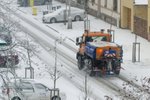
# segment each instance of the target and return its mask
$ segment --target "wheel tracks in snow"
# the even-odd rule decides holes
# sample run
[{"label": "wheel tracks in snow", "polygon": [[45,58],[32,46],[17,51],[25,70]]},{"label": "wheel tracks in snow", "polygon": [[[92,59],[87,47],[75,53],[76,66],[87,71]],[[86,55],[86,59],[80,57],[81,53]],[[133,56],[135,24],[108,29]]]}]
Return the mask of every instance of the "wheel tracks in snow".
[{"label": "wheel tracks in snow", "polygon": [[[110,82],[107,82],[109,81],[101,78],[100,78],[96,81],[92,79],[92,80],[98,84],[101,82],[112,89],[113,90],[117,92],[121,91],[119,89],[119,87],[118,87],[114,84]],[[32,22],[24,18],[18,14],[15,13],[16,16],[20,18],[22,18],[22,20],[24,20],[31,24],[32,26],[36,27],[36,29],[40,30],[42,32],[47,35],[47,36],[53,38],[54,39],[58,38],[53,36],[54,35],[48,34],[50,33],[44,30],[40,27]],[[76,66],[78,65],[74,62],[75,60],[71,58],[67,58],[69,57],[66,55],[64,55],[61,51],[60,49],[59,51],[57,51],[62,57],[62,53],[63,55],[63,57],[68,59],[68,61],[70,61]],[[76,49],[75,49],[69,45],[65,43],[61,44],[63,45],[69,49],[70,49],[74,52],[76,52]],[[77,72],[76,68],[72,68],[75,70],[72,70],[72,73],[75,73],[77,75],[79,73],[81,74],[81,70],[80,73],[79,70]],[[42,39],[38,37],[34,35],[33,37],[33,34],[30,34],[32,37],[37,39],[38,38],[38,40]],[[127,81],[129,80],[122,78],[124,77],[117,77],[126,81]],[[40,42],[38,41],[39,44],[42,45],[44,44],[42,42],[43,40]],[[45,48],[48,44],[49,45],[47,42],[45,46],[41,46],[43,47],[46,49],[48,48]],[[23,28],[26,33],[27,31],[27,30],[24,26]],[[77,86],[80,90],[82,86],[80,85]],[[65,77],[69,79],[69,78],[65,73],[64,75]],[[76,82],[74,82],[75,86],[77,85]],[[68,68],[69,71],[72,69]],[[137,84],[136,87],[139,87]],[[29,33],[31,33],[30,31]],[[54,46],[53,47],[54,49]]]}]

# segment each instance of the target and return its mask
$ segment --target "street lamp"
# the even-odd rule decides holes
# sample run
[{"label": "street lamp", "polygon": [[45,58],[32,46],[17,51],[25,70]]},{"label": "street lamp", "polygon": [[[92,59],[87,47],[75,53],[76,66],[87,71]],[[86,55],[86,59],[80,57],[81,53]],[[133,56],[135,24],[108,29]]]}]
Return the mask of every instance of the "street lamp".
[{"label": "street lamp", "polygon": [[[60,43],[62,41],[59,39],[55,39],[55,48],[54,46],[55,54],[55,63],[54,67],[55,65],[54,70],[54,90],[57,90],[56,89],[56,82],[59,77],[57,77],[57,42]],[[55,94],[55,92],[57,91],[54,91],[54,96]]]},{"label": "street lamp", "polygon": [[[57,49],[57,43],[58,39],[56,39],[55,42],[55,62],[54,75],[54,89],[56,89],[56,85],[57,75],[57,52],[56,47]],[[55,96],[55,93],[54,94]]]}]

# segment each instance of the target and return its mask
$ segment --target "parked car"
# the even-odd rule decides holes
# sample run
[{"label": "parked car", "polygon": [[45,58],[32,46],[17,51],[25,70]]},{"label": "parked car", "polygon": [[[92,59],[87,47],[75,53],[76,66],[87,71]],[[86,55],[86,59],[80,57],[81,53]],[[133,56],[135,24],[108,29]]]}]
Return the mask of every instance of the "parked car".
[{"label": "parked car", "polygon": [[44,84],[34,81],[36,80],[28,79],[30,80],[24,79],[20,79],[22,80],[18,80],[14,81],[12,85],[10,85],[16,89],[16,90],[20,91],[20,95],[21,94],[19,98],[21,98],[18,100],[66,100],[65,94],[60,93],[59,90],[60,89],[51,89],[44,85]]},{"label": "parked car", "polygon": [[43,15],[54,12],[55,11],[61,8],[61,5],[52,5],[52,9],[48,10],[48,9],[44,11],[43,10]]},{"label": "parked car", "polygon": [[9,66],[9,68],[13,66],[13,65],[17,65],[19,63],[19,59],[18,55],[14,53],[12,54],[8,54],[6,55],[0,52],[0,68],[8,68]]},{"label": "parked car", "polygon": [[[62,22],[62,21],[65,21],[65,16],[68,16],[68,10],[66,11],[66,8],[61,8],[56,11],[54,11],[53,13],[50,13],[43,16],[42,20],[44,23],[56,23],[56,22]],[[70,13],[72,20],[74,20],[74,21],[81,21],[84,20],[84,17],[85,17],[85,13],[84,13],[84,10],[81,10],[82,9],[74,8],[74,7],[71,7],[71,13]],[[65,15],[65,10],[67,15]],[[69,19],[66,17],[67,19]]]},{"label": "parked car", "polygon": [[6,43],[6,45],[10,45],[12,42],[12,37],[10,33],[10,31],[8,31],[8,29],[1,25],[0,26],[0,39],[4,40]]}]

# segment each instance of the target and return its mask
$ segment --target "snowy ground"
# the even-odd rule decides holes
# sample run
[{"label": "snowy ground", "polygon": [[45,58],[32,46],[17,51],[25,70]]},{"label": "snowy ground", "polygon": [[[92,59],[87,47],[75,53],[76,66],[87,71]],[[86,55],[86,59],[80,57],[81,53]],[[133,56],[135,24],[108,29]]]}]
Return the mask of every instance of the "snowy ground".
[{"label": "snowy ground", "polygon": [[[121,71],[121,75],[125,76],[130,77],[138,76],[140,78],[145,76],[149,76],[150,60],[149,52],[150,50],[150,42],[140,37],[137,38],[137,40],[140,44],[141,48],[140,62],[132,63],[132,49],[133,43],[135,40],[135,35],[128,30],[118,28],[114,26],[112,26],[112,29],[115,30],[115,42],[121,45],[123,45],[124,54],[123,61],[124,59],[123,66],[122,64],[123,70]],[[53,28],[53,29],[58,31],[58,35],[59,33],[62,37],[66,37],[70,38],[75,41],[75,38],[82,35],[82,34],[84,30],[84,22],[82,21],[80,22],[73,22],[73,29],[67,29],[67,25],[64,25],[64,23],[48,24],[47,25]],[[99,19],[96,18],[89,15],[90,23],[90,30],[93,31],[100,31],[100,29],[104,29],[106,30],[110,28],[110,24],[104,22]],[[39,21],[42,22],[42,17],[41,13],[42,9],[41,7],[37,7],[38,11],[39,11],[37,16],[32,16],[35,18]],[[20,8],[25,12],[30,14],[31,16],[32,10],[31,8],[30,8]],[[72,44],[72,41],[69,42]],[[63,4],[62,6],[64,6]],[[76,48],[78,48],[77,46]]]},{"label": "snowy ground", "polygon": [[[114,26],[112,26],[112,29],[115,30],[115,42],[123,46],[124,54],[123,58],[123,62],[122,66],[123,68],[121,71],[120,75],[125,77],[129,79],[132,79],[136,77],[139,79],[143,78],[144,77],[149,77],[150,75],[150,57],[149,53],[150,49],[150,42],[140,37],[139,36],[137,40],[141,45],[141,53],[140,58],[141,56],[141,61],[139,62],[132,63],[132,45],[134,41],[135,37],[135,35],[128,30],[118,28]],[[47,56],[50,56],[49,62],[45,63],[41,58],[40,60],[38,56],[34,57],[32,57],[32,59],[35,63],[32,65],[35,69],[35,78],[38,80],[42,79],[42,81],[44,84],[51,85],[53,84],[52,81],[49,76],[47,72],[46,74],[43,67],[47,68],[47,66],[54,66],[54,60],[54,56],[47,54],[39,45],[34,42],[37,42],[31,39],[31,42],[32,40],[34,44],[35,43],[38,48],[39,51],[41,51],[41,56],[45,56],[45,59],[47,59],[46,55]],[[73,22],[73,29],[67,29],[67,26],[66,26],[62,23],[49,24],[45,24],[52,28],[52,29],[57,30],[57,36],[59,36],[63,38],[67,37],[67,38],[75,41],[75,38],[82,35],[84,27],[84,22],[82,21],[80,22]],[[79,98],[83,97],[83,92],[76,87],[69,81],[62,77],[58,80],[57,86],[61,89],[61,91],[65,92],[67,96],[67,100],[79,100]],[[101,29],[106,29],[106,30],[110,28],[110,24],[106,23],[102,21],[101,20],[89,15],[90,23],[90,30],[93,31],[98,31]],[[22,8],[18,8],[25,13],[25,15],[29,17],[29,18],[33,17],[34,19],[38,20],[38,23],[42,24],[42,13],[41,11],[47,7],[42,6],[44,7],[37,7],[37,16],[33,16],[32,14],[32,10],[30,7]],[[19,64],[20,68],[20,69],[17,70],[18,75],[22,77],[24,76],[24,69],[26,64],[22,62],[22,63]],[[78,48],[72,41],[68,40],[66,40],[69,44],[73,45],[76,49]],[[27,37],[23,35],[25,34],[19,33],[18,33],[18,36],[23,37]],[[58,65],[60,65],[63,63],[58,62]],[[104,97],[104,95],[103,95],[100,97]],[[54,51],[51,52],[54,53]],[[84,83],[84,78],[83,81]]]}]

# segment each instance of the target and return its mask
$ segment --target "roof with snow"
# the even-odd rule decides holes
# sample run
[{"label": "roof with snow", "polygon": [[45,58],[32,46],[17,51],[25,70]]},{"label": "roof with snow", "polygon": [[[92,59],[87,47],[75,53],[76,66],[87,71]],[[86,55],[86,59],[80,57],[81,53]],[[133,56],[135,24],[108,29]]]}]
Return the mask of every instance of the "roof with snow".
[{"label": "roof with snow", "polygon": [[133,0],[135,1],[135,5],[148,5],[148,0]]}]

